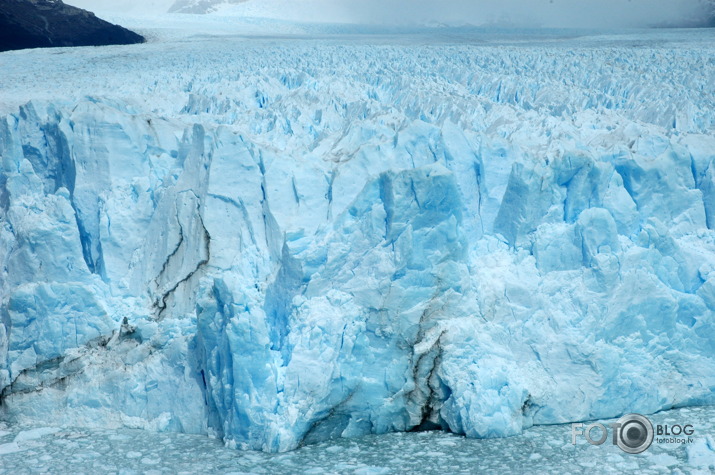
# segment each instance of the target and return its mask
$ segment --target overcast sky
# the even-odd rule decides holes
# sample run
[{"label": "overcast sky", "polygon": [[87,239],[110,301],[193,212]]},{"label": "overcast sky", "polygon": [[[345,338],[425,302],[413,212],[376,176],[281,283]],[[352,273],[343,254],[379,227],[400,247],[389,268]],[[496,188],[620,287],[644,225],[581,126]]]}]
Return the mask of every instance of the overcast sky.
[{"label": "overcast sky", "polygon": [[[699,18],[704,19],[703,4],[714,4],[715,0],[248,0],[244,3],[233,7],[250,16],[280,17],[286,19],[364,23],[399,24],[423,23],[470,24],[509,24],[552,27],[602,27],[647,26],[665,24],[675,25],[690,23]],[[66,3],[73,4],[101,14],[103,10],[136,14],[142,13],[153,14],[168,10],[174,0],[65,0]]]},{"label": "overcast sky", "polygon": [[701,0],[436,0],[336,0],[345,9],[346,15],[358,21],[419,22],[431,21],[449,23],[491,23],[508,22],[520,24],[555,27],[564,26],[643,26],[666,23],[682,23],[698,16],[702,4]]}]

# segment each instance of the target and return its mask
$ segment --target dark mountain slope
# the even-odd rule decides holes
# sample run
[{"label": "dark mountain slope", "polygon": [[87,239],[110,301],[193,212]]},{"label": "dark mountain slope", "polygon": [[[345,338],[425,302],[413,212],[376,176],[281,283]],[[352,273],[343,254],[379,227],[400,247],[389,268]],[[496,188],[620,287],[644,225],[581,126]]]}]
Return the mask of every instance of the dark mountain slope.
[{"label": "dark mountain slope", "polygon": [[92,46],[140,43],[145,41],[143,37],[122,27],[97,18],[93,13],[64,4],[61,0],[0,0],[0,51],[44,47],[77,46]]}]

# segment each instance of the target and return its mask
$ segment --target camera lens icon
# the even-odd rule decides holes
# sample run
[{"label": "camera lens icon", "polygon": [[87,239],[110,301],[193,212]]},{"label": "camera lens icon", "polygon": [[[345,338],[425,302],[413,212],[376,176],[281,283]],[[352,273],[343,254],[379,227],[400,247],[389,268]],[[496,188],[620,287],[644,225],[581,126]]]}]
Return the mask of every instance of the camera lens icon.
[{"label": "camera lens icon", "polygon": [[646,417],[639,414],[629,414],[620,418],[617,422],[620,426],[617,435],[616,439],[618,447],[627,453],[634,454],[642,453],[649,448],[653,441],[654,433],[652,424]]}]

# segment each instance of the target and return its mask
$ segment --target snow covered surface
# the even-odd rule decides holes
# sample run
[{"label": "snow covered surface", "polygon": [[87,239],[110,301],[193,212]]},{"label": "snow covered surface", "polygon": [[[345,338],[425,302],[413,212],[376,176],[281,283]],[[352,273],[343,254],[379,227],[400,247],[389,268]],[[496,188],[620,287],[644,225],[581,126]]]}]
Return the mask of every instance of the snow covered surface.
[{"label": "snow covered surface", "polygon": [[554,424],[714,402],[715,372],[715,136],[713,31],[638,31],[590,34],[573,31],[520,32],[468,29],[378,31],[339,26],[171,18],[143,26],[153,41],[140,46],[22,51],[0,54],[0,156],[0,251],[2,298],[0,313],[0,382],[2,419],[21,425],[43,424],[213,434],[231,447],[283,451],[331,438],[439,427],[472,437],[510,436],[536,424]]},{"label": "snow covered surface", "polygon": [[[596,471],[600,473],[687,474],[711,474],[715,468],[715,450],[711,435],[715,433],[715,409],[702,407],[664,412],[651,417],[653,424],[693,424],[695,432],[692,444],[653,444],[646,452],[636,455],[627,454],[609,442],[601,446],[590,445],[582,437],[574,447],[571,442],[571,427],[567,425],[533,427],[517,437],[502,439],[470,439],[440,432],[402,433],[328,441],[304,447],[288,454],[265,454],[258,452],[241,452],[225,448],[216,440],[194,435],[168,433],[159,435],[137,430],[90,430],[79,428],[53,429],[54,433],[29,441],[13,441],[21,427],[11,427],[8,434],[0,434],[0,474],[39,473],[182,473],[321,474],[356,474],[367,475],[413,473],[435,474],[452,473],[490,473],[576,474]],[[12,447],[12,451],[3,452],[5,447]]]}]

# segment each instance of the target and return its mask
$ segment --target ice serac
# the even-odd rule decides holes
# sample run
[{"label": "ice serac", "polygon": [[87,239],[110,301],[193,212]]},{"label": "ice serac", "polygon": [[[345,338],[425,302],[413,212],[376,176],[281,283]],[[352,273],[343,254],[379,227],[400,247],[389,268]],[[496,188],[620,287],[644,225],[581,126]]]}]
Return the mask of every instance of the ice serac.
[{"label": "ice serac", "polygon": [[[599,74],[572,77],[572,83],[530,72],[543,63],[543,51],[480,50],[478,59],[457,48],[294,46],[289,56],[279,47],[265,45],[233,62],[218,57],[227,74],[177,72],[175,81],[184,81],[170,111],[102,96],[66,102],[32,101],[0,120],[0,250],[2,297],[0,312],[0,405],[3,419],[213,434],[237,448],[282,451],[331,437],[439,428],[474,437],[509,436],[531,425],[578,421],[715,402],[715,144],[710,99],[694,86],[676,88],[665,66],[624,89]],[[674,60],[658,51],[612,50],[619,64]],[[550,52],[553,62],[596,62],[593,49]],[[388,61],[403,62],[405,76],[386,74],[375,50]],[[690,106],[679,112],[663,107],[663,99]],[[702,72],[711,82],[715,72],[711,66]],[[346,72],[336,83],[335,70]]]}]

